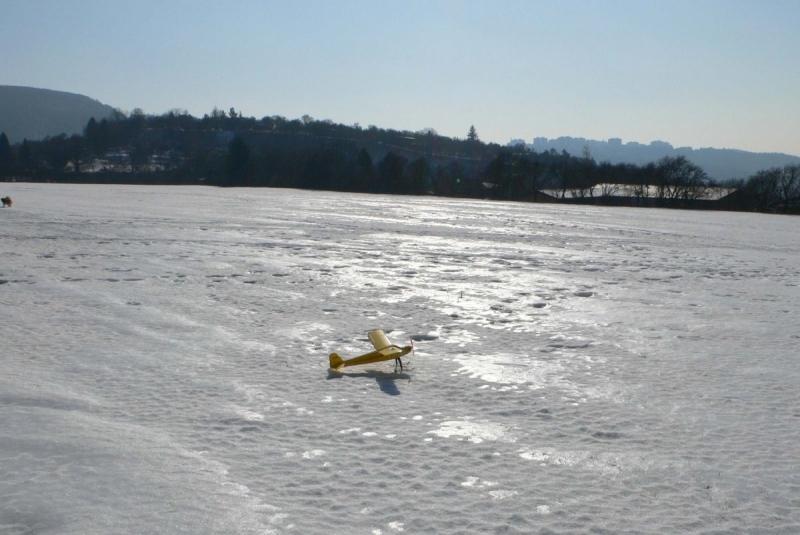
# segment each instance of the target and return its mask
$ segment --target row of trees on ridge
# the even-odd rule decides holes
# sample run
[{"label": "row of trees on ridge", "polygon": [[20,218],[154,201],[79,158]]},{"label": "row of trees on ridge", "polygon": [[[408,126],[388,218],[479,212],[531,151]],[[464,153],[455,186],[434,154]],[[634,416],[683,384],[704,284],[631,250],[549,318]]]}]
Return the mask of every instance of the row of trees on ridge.
[{"label": "row of trees on ridge", "polygon": [[286,187],[354,192],[445,196],[535,201],[559,199],[564,202],[607,202],[680,207],[712,207],[710,192],[725,188],[737,192],[716,203],[719,208],[800,213],[800,165],[768,169],[746,179],[719,184],[710,179],[703,169],[683,157],[666,157],[646,165],[596,163],[586,148],[580,157],[552,150],[538,153],[521,145],[505,147],[481,141],[473,125],[464,139],[444,137],[431,128],[415,132],[337,124],[329,120],[318,121],[307,115],[293,121],[280,116],[248,119],[231,107],[228,112],[216,109],[199,119],[177,109],[162,115],[148,115],[138,109],[129,114],[118,112],[110,118],[89,121],[82,135],[51,137],[41,141],[25,141],[11,147],[5,134],[0,134],[0,180],[167,184],[203,184],[232,187]]}]

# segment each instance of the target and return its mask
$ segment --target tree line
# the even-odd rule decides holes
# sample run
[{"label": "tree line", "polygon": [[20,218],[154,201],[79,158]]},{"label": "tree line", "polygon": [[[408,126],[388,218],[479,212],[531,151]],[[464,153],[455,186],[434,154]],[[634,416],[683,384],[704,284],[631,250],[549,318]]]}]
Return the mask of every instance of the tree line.
[{"label": "tree line", "polygon": [[[160,115],[148,115],[138,108],[129,114],[118,111],[110,118],[89,121],[82,135],[60,136],[10,145],[5,134],[0,134],[0,180],[161,184],[203,184],[227,187],[277,187],[354,192],[484,198],[503,200],[632,204],[652,206],[726,209],[800,214],[800,164],[764,170],[748,178],[720,184],[710,179],[703,169],[682,156],[664,158],[646,165],[597,163],[586,148],[580,157],[554,150],[538,152],[521,144],[507,147],[481,141],[473,125],[463,139],[441,136],[431,127],[416,132],[338,124],[328,120],[317,120],[307,115],[293,121],[281,116],[245,117],[232,107],[227,111],[216,109],[199,119],[179,109]],[[711,201],[710,191],[723,187],[735,192],[719,201]]]}]

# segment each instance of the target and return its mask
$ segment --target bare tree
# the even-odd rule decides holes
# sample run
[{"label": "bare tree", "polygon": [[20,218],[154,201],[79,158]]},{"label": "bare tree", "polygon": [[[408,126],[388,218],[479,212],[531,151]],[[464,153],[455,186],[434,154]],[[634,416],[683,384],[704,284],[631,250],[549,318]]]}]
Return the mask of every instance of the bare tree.
[{"label": "bare tree", "polygon": [[788,212],[792,207],[796,207],[800,205],[800,165],[788,165],[781,169],[777,177],[776,191],[777,195],[777,201],[784,212]]},{"label": "bare tree", "polygon": [[611,183],[603,183],[599,185],[600,187],[600,192],[601,196],[605,197],[609,197],[615,195],[619,190],[619,185]]},{"label": "bare tree", "polygon": [[707,194],[708,184],[708,176],[702,168],[692,163],[683,156],[676,157],[665,157],[658,161],[656,166],[657,188],[659,198],[672,202],[679,200],[695,200],[705,198]]}]

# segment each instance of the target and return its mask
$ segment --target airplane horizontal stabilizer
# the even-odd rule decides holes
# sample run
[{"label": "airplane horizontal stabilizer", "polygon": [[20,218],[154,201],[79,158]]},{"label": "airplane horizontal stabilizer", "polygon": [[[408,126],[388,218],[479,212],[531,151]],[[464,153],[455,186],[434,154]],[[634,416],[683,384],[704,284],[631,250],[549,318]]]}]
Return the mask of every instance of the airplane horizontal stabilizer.
[{"label": "airplane horizontal stabilizer", "polygon": [[338,371],[342,369],[345,365],[344,360],[335,352],[330,354],[329,358],[330,360],[330,368]]}]

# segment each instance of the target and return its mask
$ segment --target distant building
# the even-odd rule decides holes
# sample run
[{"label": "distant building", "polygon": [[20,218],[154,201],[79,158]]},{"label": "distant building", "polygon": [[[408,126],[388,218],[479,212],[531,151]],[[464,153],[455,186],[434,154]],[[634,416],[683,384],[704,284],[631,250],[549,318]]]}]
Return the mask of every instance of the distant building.
[{"label": "distant building", "polygon": [[532,147],[538,151],[547,150],[549,141],[547,137],[535,137],[533,141]]},{"label": "distant building", "polygon": [[650,142],[649,147],[662,150],[669,151],[674,150],[673,146],[670,143],[662,141],[656,140],[654,141]]}]

